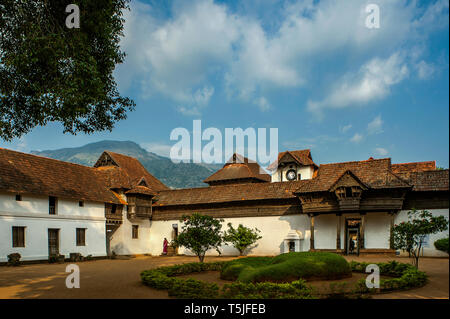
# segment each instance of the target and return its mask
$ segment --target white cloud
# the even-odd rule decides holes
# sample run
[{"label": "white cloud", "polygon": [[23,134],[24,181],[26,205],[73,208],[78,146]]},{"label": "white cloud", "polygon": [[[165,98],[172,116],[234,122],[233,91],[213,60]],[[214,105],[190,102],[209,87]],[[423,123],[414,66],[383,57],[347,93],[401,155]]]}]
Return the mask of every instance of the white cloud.
[{"label": "white cloud", "polygon": [[422,60],[415,65],[415,66],[419,79],[421,79],[425,80],[430,78],[435,72],[436,68],[432,63],[428,63],[423,60]]},{"label": "white cloud", "polygon": [[148,142],[150,143],[142,143],[140,144],[141,146],[142,147],[149,152],[152,152],[156,154],[161,156],[168,157],[170,156],[170,150],[172,146],[173,145],[168,145],[164,143],[152,142]]},{"label": "white cloud", "polygon": [[272,108],[271,107],[271,106],[267,99],[265,97],[261,97],[255,100],[255,104],[258,106],[261,111],[267,111]]},{"label": "white cloud", "polygon": [[342,127],[339,128],[339,130],[343,133],[347,132],[349,130],[353,127],[351,126],[353,125],[349,124],[347,125],[346,125]]},{"label": "white cloud", "polygon": [[378,134],[383,132],[383,127],[382,129],[383,123],[383,121],[380,115],[378,115],[378,116],[374,118],[374,120],[369,123],[367,127],[368,133],[371,134]]},{"label": "white cloud", "polygon": [[380,156],[386,156],[388,154],[388,150],[384,149],[386,148],[377,147],[379,148],[375,148],[375,153]]},{"label": "white cloud", "polygon": [[354,143],[358,143],[362,141],[363,137],[361,134],[357,133],[355,133],[353,137],[349,140]]},{"label": "white cloud", "polygon": [[[370,30],[364,26],[366,0],[354,1],[291,1],[281,3],[273,28],[266,28],[273,22],[244,10],[231,11],[227,5],[208,0],[194,0],[189,2],[175,1],[169,19],[161,19],[154,7],[134,0],[131,4],[131,12],[125,11],[125,36],[120,44],[127,54],[125,65],[118,66],[116,74],[121,90],[139,86],[141,95],[148,97],[160,94],[172,101],[181,112],[198,114],[208,105],[215,91],[225,88],[230,98],[239,98],[266,111],[272,103],[266,98],[268,91],[286,88],[297,88],[310,85],[318,67],[325,61],[331,61],[342,53],[351,51],[355,61],[361,61],[364,56],[368,62],[355,73],[343,76],[324,100],[309,100],[308,109],[319,112],[327,108],[335,108],[364,104],[387,95],[393,85],[403,80],[407,75],[408,67],[402,55],[396,52],[405,45],[422,41],[437,23],[441,27],[448,15],[448,1],[438,1],[433,4],[420,7],[414,2],[379,0],[382,16],[380,29]],[[430,73],[429,65],[424,62],[417,65],[418,76],[424,78]],[[321,79],[317,79],[319,87],[328,87]],[[385,60],[373,56],[391,56]],[[250,11],[251,5],[242,6]]]},{"label": "white cloud", "polygon": [[323,109],[330,108],[344,108],[356,105],[362,105],[374,100],[382,98],[389,93],[390,87],[398,83],[408,76],[408,68],[402,54],[397,52],[386,59],[375,58],[364,64],[356,74],[349,73],[340,79],[337,84],[328,96],[321,101],[308,101],[307,107],[309,111],[320,115]]}]

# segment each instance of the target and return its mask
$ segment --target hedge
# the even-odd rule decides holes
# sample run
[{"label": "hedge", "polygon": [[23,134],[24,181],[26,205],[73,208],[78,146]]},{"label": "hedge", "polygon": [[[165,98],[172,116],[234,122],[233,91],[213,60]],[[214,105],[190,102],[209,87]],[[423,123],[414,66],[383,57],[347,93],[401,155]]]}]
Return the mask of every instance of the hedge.
[{"label": "hedge", "polygon": [[[420,271],[414,266],[410,264],[402,263],[395,261],[384,263],[376,263],[380,270],[380,275],[390,276],[394,278],[386,279],[380,279],[380,285],[379,292],[386,292],[394,290],[401,290],[422,287],[428,282],[427,276],[424,272]],[[365,272],[366,267],[372,263],[362,262],[357,262],[353,261],[349,264],[354,272]],[[367,288],[365,279],[362,279],[357,282],[355,290],[359,293],[365,293],[372,292],[375,290]]]},{"label": "hedge", "polygon": [[449,253],[449,238],[447,237],[448,238],[443,238],[439,239],[434,242],[434,245],[436,249],[444,252]]},{"label": "hedge", "polygon": [[168,290],[169,296],[190,299],[215,299],[220,298],[239,299],[243,298],[248,299],[289,298],[301,298],[299,299],[311,298],[311,288],[307,287],[305,281],[299,280],[289,283],[284,284],[268,283],[237,283],[225,284],[221,291],[216,283],[208,283],[191,278],[187,279],[177,278],[174,276],[206,271],[220,271],[226,262],[216,262],[214,263],[192,263],[163,267],[158,268],[141,272],[141,279],[144,284],[156,289],[163,289]]},{"label": "hedge", "polygon": [[235,280],[243,282],[290,282],[300,279],[338,279],[351,277],[351,268],[346,260],[341,256],[333,253],[323,252],[293,252],[282,254],[275,257],[251,257],[236,259],[224,265],[221,274],[221,278],[227,280]]}]

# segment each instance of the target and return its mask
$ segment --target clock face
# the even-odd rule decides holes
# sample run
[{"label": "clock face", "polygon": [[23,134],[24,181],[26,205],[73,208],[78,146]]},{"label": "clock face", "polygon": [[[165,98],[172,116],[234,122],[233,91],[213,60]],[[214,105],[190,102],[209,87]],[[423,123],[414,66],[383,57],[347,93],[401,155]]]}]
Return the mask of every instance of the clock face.
[{"label": "clock face", "polygon": [[286,174],[287,179],[290,181],[295,180],[296,178],[296,171],[294,170],[289,170]]}]

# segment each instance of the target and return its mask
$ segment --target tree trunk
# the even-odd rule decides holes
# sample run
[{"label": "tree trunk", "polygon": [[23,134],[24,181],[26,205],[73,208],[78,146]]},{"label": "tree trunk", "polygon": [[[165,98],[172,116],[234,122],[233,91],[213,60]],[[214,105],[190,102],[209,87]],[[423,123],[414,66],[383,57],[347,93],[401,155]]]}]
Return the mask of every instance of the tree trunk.
[{"label": "tree trunk", "polygon": [[205,255],[206,254],[199,254],[198,257],[200,262],[203,263]]}]

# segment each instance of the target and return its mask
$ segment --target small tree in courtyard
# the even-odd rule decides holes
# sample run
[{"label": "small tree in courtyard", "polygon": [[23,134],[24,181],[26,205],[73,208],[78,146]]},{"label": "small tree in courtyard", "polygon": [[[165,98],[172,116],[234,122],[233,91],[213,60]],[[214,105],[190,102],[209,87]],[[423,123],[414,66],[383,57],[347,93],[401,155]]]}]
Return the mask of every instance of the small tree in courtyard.
[{"label": "small tree in courtyard", "polygon": [[413,210],[413,211],[408,212],[408,221],[394,225],[393,230],[393,238],[394,248],[403,250],[408,252],[413,259],[415,265],[418,269],[420,254],[420,252],[427,236],[433,234],[448,230],[448,220],[443,216],[434,216],[429,212],[424,210],[422,211]]},{"label": "small tree in courtyard", "polygon": [[252,245],[258,240],[262,238],[259,234],[261,232],[257,228],[253,229],[246,227],[241,224],[236,228],[233,227],[231,223],[228,223],[229,230],[225,232],[224,237],[224,242],[232,244],[239,252],[241,257],[243,255],[245,250]]},{"label": "small tree in courtyard", "polygon": [[195,213],[190,216],[186,215],[182,216],[181,223],[183,223],[182,230],[178,236],[172,243],[177,246],[182,246],[190,250],[196,254],[201,262],[203,262],[206,251],[213,248],[217,250],[220,255],[219,247],[222,245],[222,234],[221,229],[223,220],[214,218],[212,217]]}]

